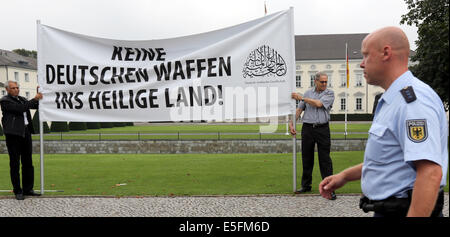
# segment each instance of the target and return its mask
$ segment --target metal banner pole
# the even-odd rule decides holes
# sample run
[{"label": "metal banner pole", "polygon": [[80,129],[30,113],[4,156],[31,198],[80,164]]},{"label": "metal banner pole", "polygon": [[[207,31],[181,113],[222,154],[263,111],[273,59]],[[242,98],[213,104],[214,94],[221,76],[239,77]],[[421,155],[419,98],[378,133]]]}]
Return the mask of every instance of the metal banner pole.
[{"label": "metal banner pole", "polygon": [[[41,110],[38,109],[36,112],[39,113],[39,119],[40,139],[40,183],[41,181],[40,192],[42,196],[44,193],[44,134],[43,136],[44,131]],[[40,72],[42,62],[41,58],[42,56],[40,50],[41,50],[40,39],[40,24],[41,24],[40,20],[37,20],[37,36],[38,66],[38,77],[43,75],[41,71]],[[40,92],[38,88],[37,93],[39,93]]]},{"label": "metal banner pole", "polygon": [[[296,135],[294,135],[292,139],[293,143],[293,192],[297,191],[296,190],[297,184],[297,153],[296,140]],[[293,126],[296,130],[296,114],[294,113],[292,117],[293,125]]]},{"label": "metal banner pole", "polygon": [[[292,140],[293,142],[293,192],[297,191],[296,190],[297,184],[297,161],[296,136],[293,136]],[[290,22],[291,20],[290,29],[291,41],[290,43],[293,50],[295,49],[294,22],[294,8],[290,6]],[[292,81],[291,88],[292,88],[291,92],[294,92],[296,88],[295,67],[295,58],[294,54],[291,55],[292,65],[292,69],[294,73],[294,75],[292,75]],[[294,106],[292,118],[294,128],[296,128],[296,107],[294,102],[293,104],[293,108]]]},{"label": "metal banner pole", "polygon": [[286,135],[287,135],[291,134],[289,132],[289,115],[286,115]]},{"label": "metal banner pole", "polygon": [[[43,127],[43,123],[40,118],[39,124],[40,134],[40,179],[41,183],[40,190],[41,194],[44,194],[44,141],[43,136],[44,138],[43,132],[44,128]],[[37,111],[37,112],[41,113],[38,111]]]}]

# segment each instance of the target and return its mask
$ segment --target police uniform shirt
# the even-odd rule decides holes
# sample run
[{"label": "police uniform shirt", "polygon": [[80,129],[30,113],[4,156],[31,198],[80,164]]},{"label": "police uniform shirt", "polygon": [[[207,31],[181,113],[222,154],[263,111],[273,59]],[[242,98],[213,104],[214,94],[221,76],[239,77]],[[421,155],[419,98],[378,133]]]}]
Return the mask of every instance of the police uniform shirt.
[{"label": "police uniform shirt", "polygon": [[320,92],[316,91],[314,87],[313,89],[306,91],[304,95],[305,98],[320,100],[323,105],[324,106],[319,108],[311,105],[303,101],[301,101],[297,107],[303,109],[304,113],[302,120],[304,123],[319,124],[323,124],[328,122],[330,118],[330,112],[332,105],[334,101],[334,93],[332,90],[326,89]]},{"label": "police uniform shirt", "polygon": [[[443,176],[441,182],[441,187],[446,186],[446,181],[448,162],[448,150],[447,146],[448,132],[448,126],[443,103],[433,89],[413,76],[411,72],[407,71],[391,84],[387,91],[382,95],[377,106],[373,123],[369,131],[369,136],[366,147],[362,172],[361,185],[364,195],[372,200],[382,200],[392,196],[401,198],[407,196],[407,191],[413,189],[416,177],[416,171],[413,161],[422,160],[428,160],[440,165],[443,171]],[[401,95],[406,91],[410,96]]]}]

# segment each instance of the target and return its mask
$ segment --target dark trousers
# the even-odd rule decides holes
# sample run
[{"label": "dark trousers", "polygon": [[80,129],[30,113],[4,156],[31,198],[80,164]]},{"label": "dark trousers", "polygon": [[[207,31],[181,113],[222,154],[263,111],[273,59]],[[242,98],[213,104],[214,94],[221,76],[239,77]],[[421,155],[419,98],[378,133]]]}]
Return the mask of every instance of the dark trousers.
[{"label": "dark trousers", "polygon": [[[31,135],[26,128],[27,131],[25,137],[7,134],[5,134],[6,140],[6,144],[8,151],[10,159],[10,175],[14,193],[16,194],[25,192],[26,193],[32,190],[34,185],[34,168],[32,164],[32,140]],[[20,164],[22,164],[22,189],[20,183]]]},{"label": "dark trousers", "polygon": [[302,160],[303,168],[302,183],[302,187],[311,187],[312,181],[312,175],[314,163],[314,156],[315,144],[317,144],[318,156],[320,170],[322,179],[333,174],[333,170],[332,163],[330,156],[330,149],[331,145],[329,124],[316,127],[313,127],[313,125],[304,123],[301,131],[302,139],[301,143],[302,145]]},{"label": "dark trousers", "polygon": [[[384,200],[378,201],[371,201],[372,203],[377,202],[377,204],[373,205],[374,217],[405,217],[407,214],[410,207],[412,196],[412,190],[408,190],[408,197],[399,199],[394,197],[391,197]],[[431,217],[443,217],[444,197],[444,191],[442,186],[439,192],[435,206],[431,214]],[[360,208],[364,209],[364,198],[361,199]]]},{"label": "dark trousers", "polygon": [[[385,215],[384,214],[375,212],[373,217],[390,217]],[[443,212],[441,211],[437,214],[438,215],[433,217],[444,217],[443,214]]]}]

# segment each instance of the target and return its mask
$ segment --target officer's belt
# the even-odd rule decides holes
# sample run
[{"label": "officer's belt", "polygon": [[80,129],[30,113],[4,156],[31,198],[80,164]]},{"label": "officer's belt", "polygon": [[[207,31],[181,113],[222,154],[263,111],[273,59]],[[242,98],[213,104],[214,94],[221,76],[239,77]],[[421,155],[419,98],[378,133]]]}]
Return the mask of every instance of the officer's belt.
[{"label": "officer's belt", "polygon": [[[406,217],[411,201],[412,194],[412,190],[408,190],[408,198],[402,198],[390,197],[386,199],[382,200],[371,200],[364,196],[360,200],[360,205],[359,203],[360,208],[366,213],[370,211],[374,211],[374,212],[382,214],[385,216],[391,216]],[[437,217],[441,212],[443,208],[444,202],[444,192],[442,188],[439,192],[435,207],[430,217]]]},{"label": "officer's belt", "polygon": [[326,123],[321,123],[323,124],[315,123],[303,123],[303,125],[310,126],[314,128],[325,127],[326,127],[330,124],[328,122]]}]

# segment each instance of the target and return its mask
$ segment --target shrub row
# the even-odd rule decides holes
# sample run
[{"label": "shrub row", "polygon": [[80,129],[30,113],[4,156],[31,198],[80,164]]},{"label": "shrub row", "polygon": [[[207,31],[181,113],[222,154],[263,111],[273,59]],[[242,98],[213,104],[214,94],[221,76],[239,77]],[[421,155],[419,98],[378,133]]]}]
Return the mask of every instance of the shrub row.
[{"label": "shrub row", "polygon": [[[347,114],[347,121],[372,121],[373,119],[373,115],[371,114]],[[345,114],[331,114],[330,116],[330,120],[333,121],[345,121]]]},{"label": "shrub row", "polygon": [[[80,131],[90,129],[111,128],[116,127],[134,126],[132,122],[60,122],[56,121],[52,122],[50,128],[46,122],[43,123],[44,133],[57,132]],[[33,126],[36,133],[40,133],[39,122],[39,113],[36,111],[33,118]],[[3,133],[1,130],[1,134]]]}]

